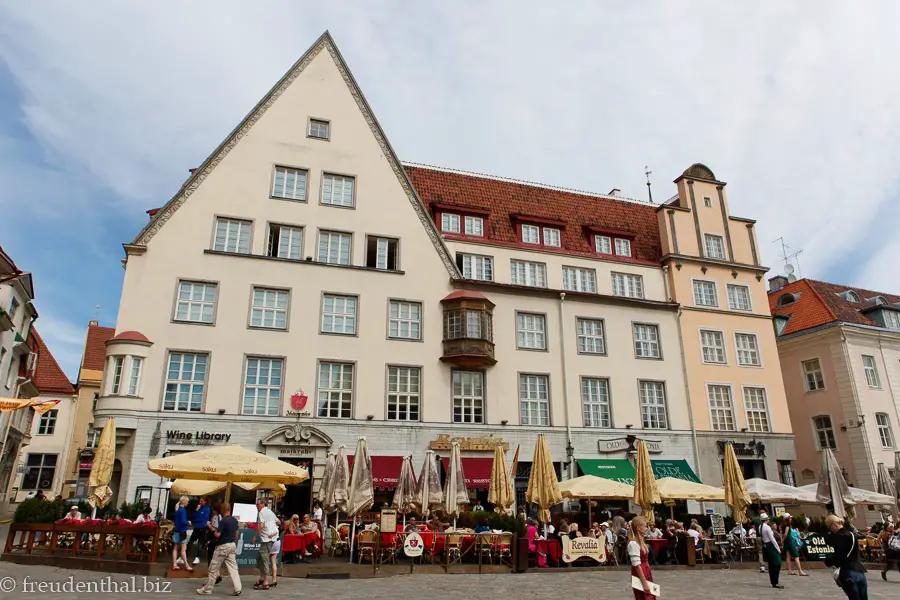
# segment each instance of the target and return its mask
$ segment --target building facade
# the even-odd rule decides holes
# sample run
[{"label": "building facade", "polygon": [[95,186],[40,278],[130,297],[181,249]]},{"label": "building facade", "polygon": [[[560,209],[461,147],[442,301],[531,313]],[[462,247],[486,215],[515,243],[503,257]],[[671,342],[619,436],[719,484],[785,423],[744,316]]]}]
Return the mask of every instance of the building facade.
[{"label": "building facade", "polygon": [[[893,478],[894,453],[898,450],[896,437],[900,420],[900,296],[806,279],[791,282],[780,276],[770,279],[769,303],[779,335],[777,343],[791,418],[796,438],[798,485],[814,484],[819,480],[822,448],[831,448],[850,486],[877,491],[877,467],[884,463]],[[856,509],[861,521],[870,523],[881,520],[881,514],[867,506]]]},{"label": "building facade", "polygon": [[[182,186],[126,248],[126,271],[115,336],[108,340],[94,425],[116,417],[124,499],[153,498],[163,483],[146,469],[147,459],[211,444],[238,444],[311,468],[312,482],[288,493],[286,512],[306,511],[322,475],[326,453],[368,437],[377,487],[390,488],[399,471],[399,456],[412,455],[417,466],[429,448],[448,455],[451,438],[461,440],[467,484],[474,490],[487,488],[493,446],[522,447],[516,486],[522,494],[537,434],[546,434],[561,477],[616,471],[626,477],[636,438],[648,440],[660,473],[695,478],[705,432],[697,430],[683,336],[683,317],[675,287],[683,283],[664,262],[679,254],[665,250],[657,207],[611,194],[595,194],[400,162],[328,33],[322,36]],[[793,460],[793,453],[779,444],[790,432],[775,358],[754,370],[767,388],[765,425],[750,439],[767,440],[770,460]],[[744,318],[771,334],[771,317],[756,314],[765,297],[758,278],[746,281],[757,301],[750,316],[719,315],[747,329]],[[763,268],[733,261],[721,264],[755,274]]]}]

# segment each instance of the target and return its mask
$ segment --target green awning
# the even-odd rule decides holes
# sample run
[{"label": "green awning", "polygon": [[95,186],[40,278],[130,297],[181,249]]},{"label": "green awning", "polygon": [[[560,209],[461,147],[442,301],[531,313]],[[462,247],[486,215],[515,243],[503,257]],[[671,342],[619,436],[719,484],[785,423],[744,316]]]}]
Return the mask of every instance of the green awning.
[{"label": "green awning", "polygon": [[[577,459],[577,464],[584,475],[592,475],[609,479],[634,486],[635,470],[631,461],[624,459]],[[659,479],[665,477],[673,477],[696,483],[702,483],[685,459],[678,460],[651,460],[655,477]]]},{"label": "green awning", "polygon": [[655,477],[659,479],[666,477],[678,478],[695,483],[702,483],[685,459],[679,460],[651,460]]}]

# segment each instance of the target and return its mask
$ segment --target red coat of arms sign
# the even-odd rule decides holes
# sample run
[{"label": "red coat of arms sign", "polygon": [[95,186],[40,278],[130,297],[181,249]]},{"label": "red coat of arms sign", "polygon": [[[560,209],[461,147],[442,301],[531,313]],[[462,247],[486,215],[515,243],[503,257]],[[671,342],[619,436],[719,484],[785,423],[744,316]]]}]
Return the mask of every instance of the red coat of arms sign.
[{"label": "red coat of arms sign", "polygon": [[301,411],[305,409],[308,401],[308,396],[304,393],[302,389],[299,389],[290,396],[291,404],[292,408],[296,410]]}]

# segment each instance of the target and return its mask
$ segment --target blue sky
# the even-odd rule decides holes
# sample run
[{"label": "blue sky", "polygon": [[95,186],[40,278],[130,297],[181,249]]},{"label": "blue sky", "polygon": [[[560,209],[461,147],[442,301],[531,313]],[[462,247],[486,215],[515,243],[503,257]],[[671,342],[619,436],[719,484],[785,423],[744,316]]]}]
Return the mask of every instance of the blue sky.
[{"label": "blue sky", "polygon": [[898,186],[900,155],[899,67],[900,41],[892,25],[900,21],[900,2],[870,2],[864,12],[848,2],[745,3],[713,0],[624,2],[434,1],[331,2],[235,1],[152,2],[93,0],[89,3],[0,0],[0,242],[22,268],[34,272],[40,330],[70,378],[75,378],[88,320],[114,326],[122,277],[122,243],[129,242],[147,219],[145,210],[164,204],[189,174],[323,31],[329,28],[401,159],[603,192],[619,187],[628,196],[645,197],[644,165],[650,165],[657,201],[673,195],[672,179],[693,162],[705,162],[726,182],[733,214],[755,218],[765,263],[780,271],[778,236],[800,249],[802,275],[896,292],[900,289],[900,270],[890,267],[900,252]]}]

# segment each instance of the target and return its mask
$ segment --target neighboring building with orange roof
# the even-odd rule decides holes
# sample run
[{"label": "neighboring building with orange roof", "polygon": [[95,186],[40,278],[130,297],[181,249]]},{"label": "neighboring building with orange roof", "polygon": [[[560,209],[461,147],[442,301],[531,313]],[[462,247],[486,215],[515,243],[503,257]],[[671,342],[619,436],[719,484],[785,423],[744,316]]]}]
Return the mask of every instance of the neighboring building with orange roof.
[{"label": "neighboring building with orange roof", "polygon": [[[878,491],[878,466],[883,463],[893,476],[894,454],[898,449],[897,437],[900,425],[900,295],[807,279],[792,281],[782,275],[770,279],[769,304],[778,334],[777,343],[790,414],[796,438],[798,485],[813,484],[820,478],[821,448],[831,447],[851,486]],[[861,507],[857,511],[861,523],[881,520],[880,512]]]}]

